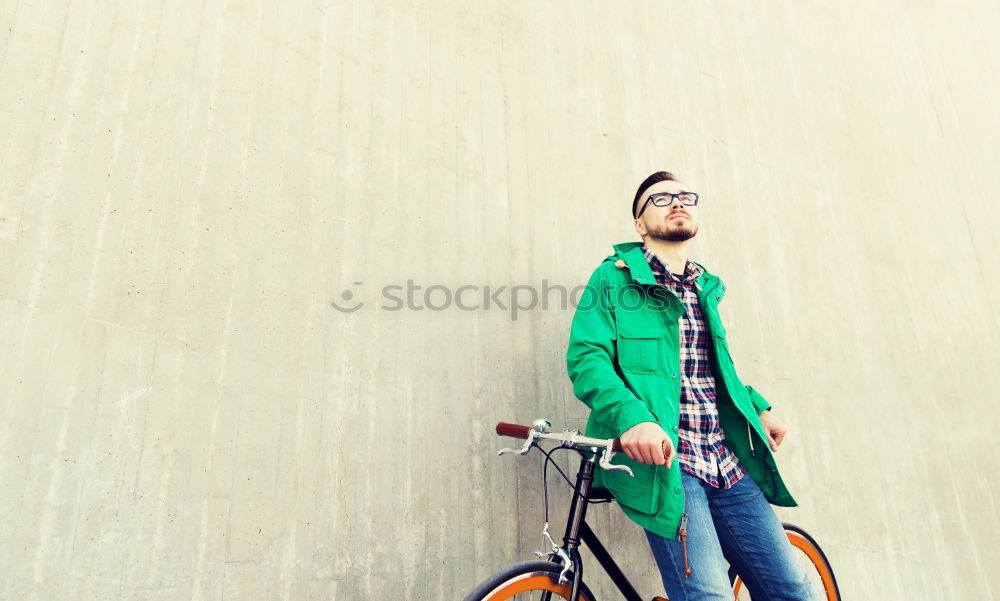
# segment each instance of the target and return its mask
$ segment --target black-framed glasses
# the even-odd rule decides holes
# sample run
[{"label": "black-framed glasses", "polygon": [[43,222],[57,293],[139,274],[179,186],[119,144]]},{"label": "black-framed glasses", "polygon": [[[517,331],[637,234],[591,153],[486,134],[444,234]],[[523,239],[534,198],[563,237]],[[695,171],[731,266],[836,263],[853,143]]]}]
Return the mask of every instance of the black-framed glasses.
[{"label": "black-framed glasses", "polygon": [[697,205],[698,199],[698,194],[693,192],[684,192],[675,194],[663,192],[665,193],[656,193],[649,196],[636,216],[636,219],[638,219],[650,202],[659,207],[668,206],[673,202],[674,198],[679,199],[681,203],[687,206],[693,206]]}]

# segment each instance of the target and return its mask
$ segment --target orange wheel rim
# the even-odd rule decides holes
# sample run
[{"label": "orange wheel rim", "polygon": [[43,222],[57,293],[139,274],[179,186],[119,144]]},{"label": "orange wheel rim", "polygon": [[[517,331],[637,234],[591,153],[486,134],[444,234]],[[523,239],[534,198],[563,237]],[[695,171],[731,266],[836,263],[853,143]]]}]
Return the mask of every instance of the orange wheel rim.
[{"label": "orange wheel rim", "polygon": [[826,564],[814,546],[807,540],[800,535],[794,532],[788,532],[787,535],[792,545],[804,552],[816,568],[822,579],[824,590],[828,598],[834,590],[834,586],[831,574],[827,568]]},{"label": "orange wheel rim", "polygon": [[[509,583],[491,592],[486,598],[488,600],[498,600],[507,599],[518,594],[529,591],[548,591],[557,594],[564,599],[568,599],[571,592],[571,582],[561,586],[552,581],[549,576],[542,574],[529,574],[524,577]],[[578,599],[584,600],[582,593]]]}]

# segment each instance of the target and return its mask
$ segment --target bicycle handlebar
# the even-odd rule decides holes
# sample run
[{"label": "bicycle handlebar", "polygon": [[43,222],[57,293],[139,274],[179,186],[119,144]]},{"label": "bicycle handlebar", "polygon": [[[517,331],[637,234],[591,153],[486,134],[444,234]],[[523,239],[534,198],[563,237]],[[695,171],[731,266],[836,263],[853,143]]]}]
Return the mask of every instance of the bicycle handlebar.
[{"label": "bicycle handlebar", "polygon": [[620,439],[599,439],[581,436],[578,431],[565,430],[561,433],[549,432],[550,423],[545,420],[537,420],[533,426],[528,426],[501,422],[497,424],[496,431],[498,435],[528,440],[519,451],[515,449],[503,449],[498,454],[502,455],[508,452],[517,452],[522,455],[526,455],[532,447],[537,446],[537,441],[546,440],[559,443],[564,447],[570,447],[579,451],[578,447],[590,447],[596,452],[599,448],[605,451],[597,453],[600,457],[599,464],[601,468],[611,471],[626,471],[630,476],[634,475],[627,465],[612,464],[610,460],[615,453],[622,450]]},{"label": "bicycle handlebar", "polygon": [[[496,431],[498,435],[514,438],[524,439],[528,439],[533,428],[529,426],[500,422],[496,426]],[[620,439],[616,438],[613,442],[612,450],[616,452],[622,451]],[[581,437],[580,443],[585,444],[587,440],[599,440],[597,439],[589,439]],[[602,443],[606,443],[605,439],[598,441]]]}]

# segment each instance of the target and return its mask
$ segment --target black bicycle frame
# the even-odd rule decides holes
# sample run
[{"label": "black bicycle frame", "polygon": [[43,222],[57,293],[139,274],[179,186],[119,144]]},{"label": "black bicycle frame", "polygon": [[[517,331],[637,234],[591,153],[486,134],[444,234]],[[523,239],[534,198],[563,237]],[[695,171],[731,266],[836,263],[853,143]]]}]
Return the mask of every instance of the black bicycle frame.
[{"label": "black bicycle frame", "polygon": [[[595,467],[595,455],[585,454],[577,474],[576,483],[563,541],[565,549],[571,560],[573,573],[573,581],[570,599],[579,599],[579,586],[583,579],[583,567],[579,552],[581,539],[621,592],[626,601],[644,601],[626,577],[585,520]],[[550,556],[553,561],[556,557]]]}]

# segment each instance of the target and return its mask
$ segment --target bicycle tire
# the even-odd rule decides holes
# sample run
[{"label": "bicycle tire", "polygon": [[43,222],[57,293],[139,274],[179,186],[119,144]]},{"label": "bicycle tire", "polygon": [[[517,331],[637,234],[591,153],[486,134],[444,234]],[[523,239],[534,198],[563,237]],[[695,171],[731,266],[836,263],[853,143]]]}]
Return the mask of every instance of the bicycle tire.
[{"label": "bicycle tire", "polygon": [[[840,601],[841,599],[838,587],[831,564],[817,542],[806,531],[799,527],[788,523],[782,523],[791,544],[806,556],[818,575],[824,591],[826,601]],[[729,573],[730,581],[734,590],[734,597],[740,600],[743,584],[734,568],[730,566]]]},{"label": "bicycle tire", "polygon": [[[535,601],[556,598],[568,601],[571,594],[571,583],[558,585],[558,577],[563,568],[560,564],[546,561],[529,561],[514,565],[490,577],[478,586],[466,597],[463,601],[501,601],[529,599]],[[595,598],[585,583],[581,583],[578,601],[595,601]],[[572,571],[567,574],[572,577]]]}]

